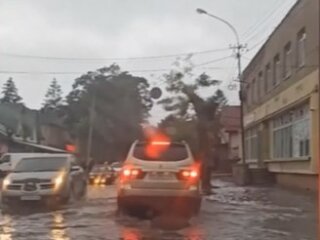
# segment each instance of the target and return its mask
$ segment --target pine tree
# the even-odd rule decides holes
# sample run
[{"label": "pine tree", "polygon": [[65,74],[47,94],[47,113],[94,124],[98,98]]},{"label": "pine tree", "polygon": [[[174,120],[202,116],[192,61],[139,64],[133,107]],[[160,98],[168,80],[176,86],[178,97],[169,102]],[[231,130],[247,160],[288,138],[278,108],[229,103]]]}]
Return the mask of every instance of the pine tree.
[{"label": "pine tree", "polygon": [[2,98],[0,98],[0,103],[12,103],[16,104],[17,103],[21,103],[22,99],[18,94],[18,91],[12,78],[9,78],[3,86],[2,91]]},{"label": "pine tree", "polygon": [[63,98],[62,97],[62,92],[61,87],[58,83],[56,79],[54,78],[51,83],[47,91],[43,105],[43,109],[55,109],[60,106],[62,105]]}]

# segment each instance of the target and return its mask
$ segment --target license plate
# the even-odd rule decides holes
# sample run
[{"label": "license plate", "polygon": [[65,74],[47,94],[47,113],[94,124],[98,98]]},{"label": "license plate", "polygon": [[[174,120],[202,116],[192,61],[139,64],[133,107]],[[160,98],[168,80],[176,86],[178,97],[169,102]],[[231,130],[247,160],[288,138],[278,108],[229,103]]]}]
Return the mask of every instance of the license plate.
[{"label": "license plate", "polygon": [[151,178],[154,179],[170,179],[171,175],[171,173],[167,172],[152,172],[151,174]]},{"label": "license plate", "polygon": [[39,200],[42,198],[38,195],[24,195],[26,196],[21,196],[21,200],[32,201]]}]

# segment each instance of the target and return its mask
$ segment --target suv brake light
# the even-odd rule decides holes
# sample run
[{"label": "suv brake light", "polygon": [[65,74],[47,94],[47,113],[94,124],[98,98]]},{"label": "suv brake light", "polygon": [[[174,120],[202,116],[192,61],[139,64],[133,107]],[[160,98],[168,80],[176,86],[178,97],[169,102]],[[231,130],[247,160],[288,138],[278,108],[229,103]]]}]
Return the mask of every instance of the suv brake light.
[{"label": "suv brake light", "polygon": [[199,172],[195,169],[191,169],[187,170],[182,170],[177,174],[177,178],[180,180],[191,181],[198,180],[199,176]]},{"label": "suv brake light", "polygon": [[122,171],[122,177],[126,179],[140,179],[144,178],[145,174],[141,169],[137,169],[133,168],[134,169],[127,168]]}]

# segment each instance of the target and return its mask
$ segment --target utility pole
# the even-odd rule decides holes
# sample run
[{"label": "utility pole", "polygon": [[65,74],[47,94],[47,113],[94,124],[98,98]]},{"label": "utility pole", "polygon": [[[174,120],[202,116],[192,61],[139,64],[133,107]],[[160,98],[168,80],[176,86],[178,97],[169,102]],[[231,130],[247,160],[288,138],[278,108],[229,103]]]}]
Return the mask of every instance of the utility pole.
[{"label": "utility pole", "polygon": [[244,117],[244,101],[245,101],[243,93],[244,93],[243,88],[243,82],[244,84],[242,77],[241,58],[242,54],[241,55],[241,51],[246,47],[238,42],[236,48],[235,46],[236,52],[237,63],[238,69],[238,78],[240,86],[239,92],[240,106],[240,117],[241,137],[241,150],[242,164],[246,164],[246,160],[245,143],[245,136]]},{"label": "utility pole", "polygon": [[243,88],[243,84],[245,83],[242,78],[242,74],[241,61],[242,54],[241,53],[245,46],[240,43],[239,35],[237,31],[233,25],[226,20],[210,13],[202,9],[197,8],[196,11],[200,14],[204,14],[221,22],[228,26],[234,34],[236,39],[236,46],[230,47],[235,49],[238,69],[238,78],[240,86],[239,92],[240,108],[240,114],[241,136],[241,163],[235,166],[234,176],[237,183],[241,185],[245,185],[249,183],[248,172],[248,167],[246,163],[245,140],[244,114],[244,102],[245,100]]},{"label": "utility pole", "polygon": [[245,164],[246,162],[245,144],[245,139],[244,135],[245,131],[243,118],[244,116],[244,102],[243,89],[243,85],[244,81],[242,79],[242,74],[241,61],[242,53],[241,55],[242,50],[247,46],[242,45],[240,42],[239,34],[238,33],[234,26],[226,20],[210,13],[202,9],[197,8],[196,11],[200,14],[204,14],[221,22],[228,26],[231,29],[235,36],[236,40],[236,46],[230,48],[235,49],[237,62],[238,72],[238,78],[240,86],[239,92],[240,106],[240,115],[241,135],[241,153],[242,164]]},{"label": "utility pole", "polygon": [[92,149],[92,144],[93,130],[95,113],[96,97],[96,96],[93,92],[93,96],[92,98],[90,107],[89,112],[89,127],[87,143],[87,153],[86,164],[88,165],[90,161]]}]

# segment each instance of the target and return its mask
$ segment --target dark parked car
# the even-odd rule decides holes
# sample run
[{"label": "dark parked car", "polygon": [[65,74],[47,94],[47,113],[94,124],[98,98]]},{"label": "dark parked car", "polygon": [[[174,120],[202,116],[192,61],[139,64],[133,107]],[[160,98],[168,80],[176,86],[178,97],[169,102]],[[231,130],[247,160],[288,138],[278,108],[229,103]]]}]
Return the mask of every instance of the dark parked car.
[{"label": "dark parked car", "polygon": [[113,170],[117,176],[119,174],[123,166],[123,163],[119,162],[115,162],[110,165]]},{"label": "dark parked car", "polygon": [[114,181],[116,177],[114,172],[112,168],[109,166],[101,165],[98,165],[94,166],[89,175],[89,183],[92,184],[112,184]]}]

